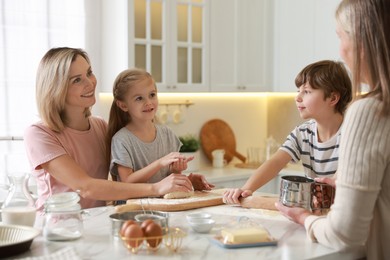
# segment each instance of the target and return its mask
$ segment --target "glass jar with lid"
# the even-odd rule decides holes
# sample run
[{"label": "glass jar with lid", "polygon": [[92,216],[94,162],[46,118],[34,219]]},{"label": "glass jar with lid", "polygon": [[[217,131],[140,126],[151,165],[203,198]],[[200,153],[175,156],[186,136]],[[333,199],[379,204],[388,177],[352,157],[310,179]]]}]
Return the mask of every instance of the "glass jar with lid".
[{"label": "glass jar with lid", "polygon": [[83,233],[83,223],[81,213],[81,207],[79,203],[80,197],[76,192],[66,192],[52,195],[45,203],[45,214],[43,228],[43,233],[44,237],[48,240],[57,241],[61,241],[72,240],[77,239],[81,237]]}]

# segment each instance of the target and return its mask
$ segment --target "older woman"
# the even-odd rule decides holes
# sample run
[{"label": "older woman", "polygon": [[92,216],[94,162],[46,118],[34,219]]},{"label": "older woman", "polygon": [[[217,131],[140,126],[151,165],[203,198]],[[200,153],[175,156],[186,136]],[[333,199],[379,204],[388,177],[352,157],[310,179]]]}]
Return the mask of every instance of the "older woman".
[{"label": "older woman", "polygon": [[[390,259],[390,248],[388,244],[390,237],[390,148],[390,76],[390,0],[343,0],[336,11],[337,25],[337,33],[340,39],[340,54],[352,72],[353,85],[355,96],[355,100],[347,111],[342,131],[343,135],[340,145],[339,167],[337,173],[335,201],[328,216],[315,216],[303,209],[285,207],[278,202],[277,206],[280,211],[292,220],[305,226],[311,239],[327,246],[340,249],[352,249],[359,246],[364,245],[368,259]],[[366,83],[369,87],[368,93],[362,94],[361,83]]]}]

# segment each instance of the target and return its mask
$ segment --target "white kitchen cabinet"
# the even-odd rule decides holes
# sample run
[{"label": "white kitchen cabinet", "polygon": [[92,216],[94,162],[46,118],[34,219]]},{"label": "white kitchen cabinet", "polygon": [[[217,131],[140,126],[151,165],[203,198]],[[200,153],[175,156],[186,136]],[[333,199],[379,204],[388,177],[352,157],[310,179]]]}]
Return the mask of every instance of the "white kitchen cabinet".
[{"label": "white kitchen cabinet", "polygon": [[129,13],[128,17],[129,29],[129,63],[130,67],[137,67],[144,68],[152,74],[157,84],[159,92],[191,92],[208,91],[208,41],[208,9],[209,1],[203,0],[129,0]]},{"label": "white kitchen cabinet", "polygon": [[272,54],[269,50],[272,46],[272,26],[271,22],[273,5],[271,0],[212,0],[210,4],[210,87],[213,92],[226,91],[250,92],[269,91],[271,86],[272,74]]},{"label": "white kitchen cabinet", "polygon": [[339,42],[335,31],[336,26],[335,15],[335,10],[340,0],[330,0],[326,1],[316,0],[297,0],[293,1],[287,0],[274,0],[274,43],[274,69],[273,90],[277,92],[292,92],[296,91],[295,78],[299,71],[307,65],[316,61],[324,59],[339,60],[338,43]]}]

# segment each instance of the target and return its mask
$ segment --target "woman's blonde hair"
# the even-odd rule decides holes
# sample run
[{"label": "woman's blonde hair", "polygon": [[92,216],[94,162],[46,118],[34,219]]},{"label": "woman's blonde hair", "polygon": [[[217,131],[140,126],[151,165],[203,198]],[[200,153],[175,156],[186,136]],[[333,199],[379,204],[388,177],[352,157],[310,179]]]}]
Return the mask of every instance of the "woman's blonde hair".
[{"label": "woman's blonde hair", "polygon": [[[339,5],[336,11],[336,19],[338,23],[349,36],[353,43],[353,54],[352,83],[354,99],[370,96],[374,96],[382,101],[381,114],[385,115],[390,113],[390,21],[390,1],[386,0],[343,0]],[[366,94],[362,94],[362,88],[363,76],[361,73],[363,64],[366,72],[365,79],[370,87],[370,91]]]},{"label": "woman's blonde hair", "polygon": [[107,135],[107,154],[111,154],[111,142],[112,138],[118,130],[127,125],[131,120],[130,115],[117,106],[117,101],[125,101],[129,89],[133,86],[146,79],[150,79],[154,82],[153,78],[150,73],[144,70],[135,68],[122,71],[116,78],[114,82],[113,89],[113,100],[110,111],[109,116],[108,128]]},{"label": "woman's blonde hair", "polygon": [[[70,48],[66,47],[61,47],[59,48],[52,48],[42,58],[38,68],[36,80],[36,100],[39,114],[44,124],[54,131],[61,132],[66,125],[65,105],[69,82],[69,71],[72,63],[79,54],[81,56],[90,64],[89,58],[86,52],[81,49]],[[90,108],[85,108],[85,116],[87,117],[91,115]]]}]

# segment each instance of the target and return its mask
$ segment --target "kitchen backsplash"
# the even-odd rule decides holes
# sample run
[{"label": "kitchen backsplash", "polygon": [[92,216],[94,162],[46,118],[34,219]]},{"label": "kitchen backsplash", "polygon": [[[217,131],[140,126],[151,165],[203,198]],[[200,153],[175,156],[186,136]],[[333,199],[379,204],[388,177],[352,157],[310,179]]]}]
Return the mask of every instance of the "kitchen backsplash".
[{"label": "kitchen backsplash", "polygon": [[[228,123],[234,132],[236,141],[236,150],[240,153],[246,156],[248,147],[259,147],[265,150],[265,142],[267,137],[271,136],[279,143],[283,143],[286,137],[294,127],[303,121],[300,117],[295,105],[294,98],[294,94],[288,94],[257,93],[253,94],[212,94],[205,94],[171,95],[167,96],[163,94],[159,95],[159,103],[173,103],[189,101],[194,104],[189,106],[181,105],[159,105],[158,115],[163,110],[168,112],[167,125],[179,136],[187,134],[194,134],[198,136],[203,125],[209,120],[216,118],[222,119]],[[112,95],[103,93],[100,96],[98,103],[94,110],[94,114],[99,115],[108,121],[108,116],[112,101]],[[200,169],[210,167],[211,163],[201,151],[200,156]],[[175,123],[172,117],[176,111],[181,111],[181,122]],[[236,157],[231,163],[235,163],[240,162]]]}]

